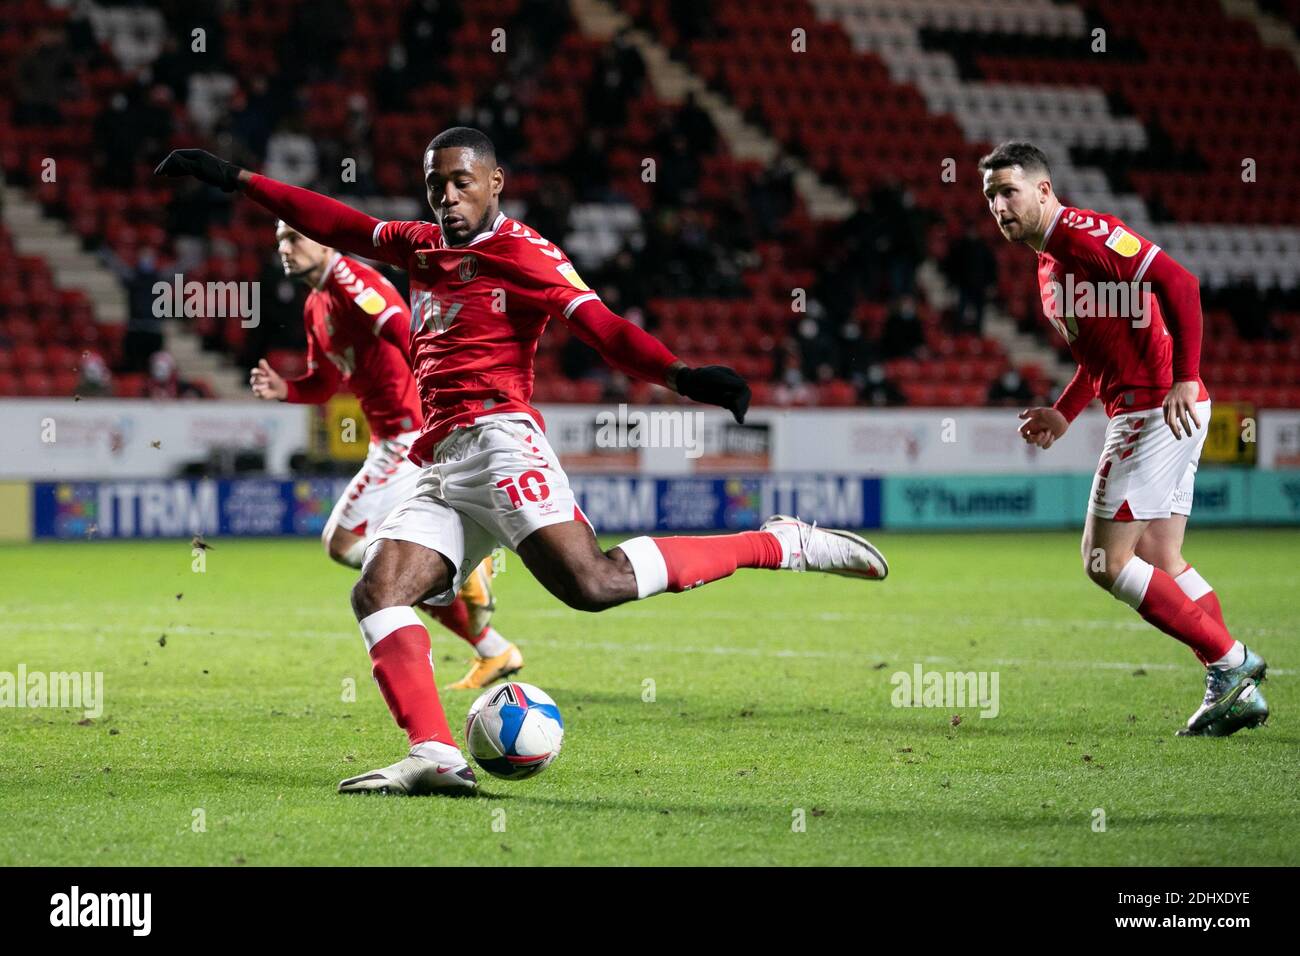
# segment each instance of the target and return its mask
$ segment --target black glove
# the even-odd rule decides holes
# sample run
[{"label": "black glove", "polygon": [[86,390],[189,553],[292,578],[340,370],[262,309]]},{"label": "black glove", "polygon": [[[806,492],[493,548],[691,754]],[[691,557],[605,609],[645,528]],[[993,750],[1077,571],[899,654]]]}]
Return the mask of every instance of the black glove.
[{"label": "black glove", "polygon": [[694,368],[679,368],[676,377],[677,392],[697,402],[720,406],[730,410],[738,423],[743,423],[751,400],[751,390],[743,378],[731,368],[717,365]]},{"label": "black glove", "polygon": [[198,149],[181,149],[172,151],[155,169],[154,174],[173,177],[192,176],[201,181],[220,188],[226,192],[234,192],[237,187],[240,168],[206,151]]}]

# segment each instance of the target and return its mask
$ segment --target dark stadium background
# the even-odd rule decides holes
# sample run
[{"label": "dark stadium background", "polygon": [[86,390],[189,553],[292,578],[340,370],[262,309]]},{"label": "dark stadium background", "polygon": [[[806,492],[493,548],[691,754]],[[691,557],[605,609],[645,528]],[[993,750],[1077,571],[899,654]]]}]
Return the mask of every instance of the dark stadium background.
[{"label": "dark stadium background", "polygon": [[[614,310],[642,323],[691,361],[730,363],[752,381],[756,404],[969,406],[1049,400],[1069,375],[1062,344],[1042,323],[1030,254],[1000,240],[980,199],[974,161],[998,139],[1024,134],[1049,150],[1065,201],[1109,210],[1161,243],[1200,275],[1208,331],[1203,374],[1217,400],[1300,408],[1300,186],[1300,113],[1296,0],[1028,3],[882,0],[752,3],[735,0],[563,0],[89,3],[0,2],[4,100],[0,108],[0,153],[7,209],[0,238],[9,276],[0,288],[0,396],[245,396],[246,369],[263,355],[289,374],[302,366],[301,290],[280,276],[265,212],[194,182],[155,179],[151,169],[171,147],[203,146],[246,166],[334,195],[383,217],[426,218],[418,171],[423,144],[447,124],[479,125],[493,137],[507,172],[506,209],[564,247]],[[217,318],[165,324],[152,316],[152,284],[179,271],[188,279],[261,280],[263,323],[254,330]],[[610,372],[591,351],[553,324],[538,360],[538,402],[662,399]],[[793,289],[806,289],[806,312],[791,311]],[[644,160],[655,160],[655,182],[643,181]]]},{"label": "dark stadium background", "polygon": [[[988,912],[1062,912],[1071,928],[1151,912],[1116,895],[1251,888],[1239,868],[1300,863],[1296,578],[1300,538],[1300,0],[0,0],[0,866],[114,867],[0,903],[46,924],[50,893],[124,887],[122,867],[238,867],[232,899],[294,913],[284,888],[317,887],[321,868],[255,893],[251,867],[388,865],[571,866],[1055,866],[1052,880],[942,878],[933,888],[876,880],[869,899],[891,917],[942,900],[945,927],[965,900]],[[742,569],[725,581],[594,616],[564,607],[510,554],[494,584],[499,629],[528,656],[522,678],[553,696],[567,721],[564,756],[539,779],[491,787],[487,801],[347,801],[336,782],[391,760],[400,743],[348,602],[357,571],[330,563],[318,538],[368,446],[358,402],[345,394],[320,409],[253,399],[248,370],[262,358],[288,377],[304,371],[303,287],[283,277],[269,215],[251,200],[153,171],[171,149],[194,147],[337,198],[381,219],[429,219],[420,166],[430,137],[455,124],[485,129],[506,170],[503,210],[559,245],[612,310],[652,331],[690,365],[730,364],[752,384],[747,421],[621,376],[554,320],[541,340],[534,397],[581,509],[609,549],[633,535],[751,531],[773,513],[867,534],[891,561],[884,583]],[[1062,201],[1119,218],[1198,276],[1205,323],[1200,371],[1214,402],[1197,473],[1186,559],[1212,584],[1231,632],[1268,660],[1269,724],[1219,740],[1175,739],[1205,688],[1196,658],[1087,580],[1078,543],[1108,423],[1096,401],[1049,450],[1029,448],[1017,432],[1019,409],[1053,400],[1076,366],[1044,316],[1032,251],[1001,238],[982,196],[977,159],[1008,138],[1045,148]],[[155,318],[156,284],[183,280],[259,288],[259,323],[228,317]],[[19,672],[103,676],[102,709],[9,704]],[[895,682],[922,674],[997,678],[995,709],[897,698]],[[623,405],[700,441],[603,441],[596,425]],[[465,646],[435,626],[430,660],[442,685],[461,676]],[[157,880],[159,923],[194,910],[182,873]],[[1114,867],[1103,892],[1073,893],[1063,868]],[[575,894],[569,881],[524,912],[552,919]],[[457,736],[475,693],[448,689],[443,698]],[[1260,897],[1203,914],[1256,917]]]}]

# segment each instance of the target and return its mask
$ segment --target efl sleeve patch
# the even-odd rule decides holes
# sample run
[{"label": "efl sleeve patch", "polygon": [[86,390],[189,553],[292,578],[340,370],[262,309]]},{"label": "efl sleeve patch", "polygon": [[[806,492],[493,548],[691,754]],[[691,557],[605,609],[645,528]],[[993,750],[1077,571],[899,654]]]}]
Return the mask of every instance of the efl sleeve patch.
[{"label": "efl sleeve patch", "polygon": [[557,271],[575,288],[584,292],[590,291],[589,288],[581,278],[571,263],[565,262],[556,267]]},{"label": "efl sleeve patch", "polygon": [[1140,251],[1141,243],[1138,237],[1128,232],[1117,225],[1105,242],[1106,246],[1125,258],[1130,258],[1134,256]]},{"label": "efl sleeve patch", "polygon": [[384,310],[387,304],[385,298],[373,289],[368,287],[354,298],[355,303],[366,313],[370,315],[377,315]]}]

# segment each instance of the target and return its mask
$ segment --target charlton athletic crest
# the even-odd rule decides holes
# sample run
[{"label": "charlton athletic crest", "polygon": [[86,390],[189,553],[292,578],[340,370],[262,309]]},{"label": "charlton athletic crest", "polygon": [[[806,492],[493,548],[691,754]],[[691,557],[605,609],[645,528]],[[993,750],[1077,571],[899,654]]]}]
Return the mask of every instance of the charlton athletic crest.
[{"label": "charlton athletic crest", "polygon": [[461,281],[468,281],[472,279],[477,275],[478,269],[477,257],[471,254],[465,256],[460,260],[458,268],[458,276]]}]

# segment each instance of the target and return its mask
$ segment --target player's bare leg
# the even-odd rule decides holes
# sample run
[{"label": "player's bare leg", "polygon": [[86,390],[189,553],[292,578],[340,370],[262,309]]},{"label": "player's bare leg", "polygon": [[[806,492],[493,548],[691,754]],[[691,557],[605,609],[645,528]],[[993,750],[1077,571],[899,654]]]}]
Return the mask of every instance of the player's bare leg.
[{"label": "player's bare leg", "polygon": [[455,743],[440,702],[434,676],[428,632],[411,605],[450,588],[455,569],[441,553],[411,542],[384,538],[373,544],[361,576],[352,591],[352,604],[371,658],[374,677],[397,724],[406,732],[411,748],[409,755],[394,765],[341,781],[338,792],[378,792],[410,795],[472,793],[478,788],[476,778]]},{"label": "player's bare leg", "polygon": [[550,525],[537,530],[520,542],[516,550],[526,567],[549,592],[567,605],[579,610],[598,611],[638,598],[637,580],[627,556],[618,547],[602,552],[590,527],[582,521],[575,520]]},{"label": "player's bare leg", "polygon": [[1267,704],[1256,685],[1263,679],[1268,665],[1229,634],[1220,616],[1213,616],[1192,596],[1199,588],[1192,579],[1181,581],[1188,567],[1180,554],[1186,519],[1181,514],[1151,521],[1116,521],[1088,513],[1081,552],[1089,578],[1138,611],[1150,624],[1188,645],[1207,668],[1205,700],[1180,733],[1190,735],[1227,735],[1238,729],[1261,725],[1268,716]]},{"label": "player's bare leg", "polygon": [[1208,614],[1226,627],[1221,605],[1217,594],[1209,584],[1183,556],[1182,549],[1188,519],[1186,515],[1173,514],[1168,518],[1151,521],[1138,543],[1136,553],[1145,560],[1174,577],[1182,590]]},{"label": "player's bare leg", "polygon": [[889,568],[880,552],[859,536],[832,529],[821,529],[792,518],[778,515],[765,522],[761,531],[725,535],[631,539],[602,552],[588,524],[577,520],[546,526],[526,537],[516,548],[521,559],[547,590],[566,604],[580,610],[597,611],[666,591],[680,592],[726,577],[741,568],[812,570],[877,580],[885,578]]},{"label": "player's bare leg", "polygon": [[[523,667],[523,657],[518,648],[489,625],[495,605],[491,589],[491,559],[487,558],[476,570],[450,605],[418,604],[419,608],[473,648],[476,656],[466,677],[450,686],[456,689],[477,689],[515,673]],[[328,557],[344,566],[360,568],[369,539],[330,522],[321,536]]]}]

